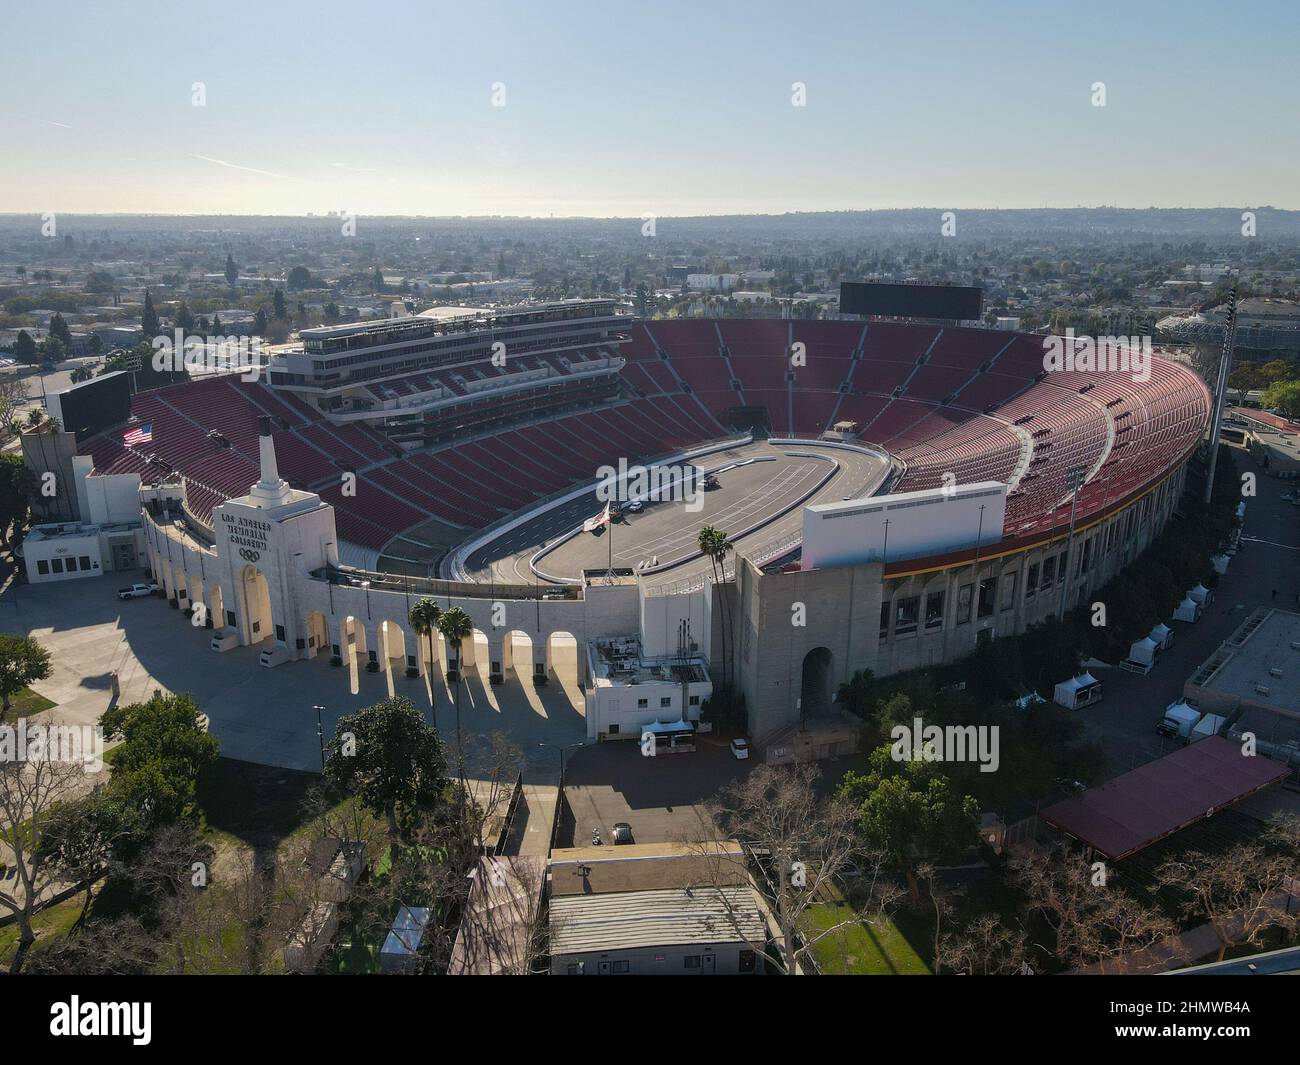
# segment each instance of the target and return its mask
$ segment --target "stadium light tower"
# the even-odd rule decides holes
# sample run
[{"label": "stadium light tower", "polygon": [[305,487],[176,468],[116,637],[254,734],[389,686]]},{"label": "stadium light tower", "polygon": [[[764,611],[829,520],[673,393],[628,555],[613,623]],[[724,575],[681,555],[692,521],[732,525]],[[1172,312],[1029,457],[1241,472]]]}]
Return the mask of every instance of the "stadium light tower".
[{"label": "stadium light tower", "polygon": [[1065,582],[1059,600],[1057,614],[1058,620],[1063,619],[1066,600],[1070,590],[1070,568],[1072,561],[1072,549],[1077,513],[1078,498],[1086,476],[1086,467],[1077,464],[1068,470],[1067,480],[1071,493],[1071,508],[1069,530],[1063,564],[1065,571]]},{"label": "stadium light tower", "polygon": [[1238,303],[1238,291],[1240,275],[1239,270],[1234,279],[1229,293],[1227,319],[1224,329],[1224,335],[1209,441],[1209,457],[1203,501],[1208,508],[1212,493],[1216,470],[1223,410],[1228,388],[1228,382],[1231,372],[1237,325]]}]

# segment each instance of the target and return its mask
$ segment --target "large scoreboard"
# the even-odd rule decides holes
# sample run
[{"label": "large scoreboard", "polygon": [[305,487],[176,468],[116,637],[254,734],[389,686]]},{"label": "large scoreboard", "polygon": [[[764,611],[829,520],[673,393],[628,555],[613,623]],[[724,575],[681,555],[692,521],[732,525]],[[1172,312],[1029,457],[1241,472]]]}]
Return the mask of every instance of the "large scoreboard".
[{"label": "large scoreboard", "polygon": [[847,314],[962,321],[974,321],[981,318],[983,311],[983,290],[979,287],[865,282],[841,282],[840,311]]},{"label": "large scoreboard", "polygon": [[78,443],[106,429],[126,423],[130,416],[130,374],[124,371],[114,371],[72,386],[67,390],[47,396],[47,409],[52,416],[58,418],[64,430],[75,433]]}]

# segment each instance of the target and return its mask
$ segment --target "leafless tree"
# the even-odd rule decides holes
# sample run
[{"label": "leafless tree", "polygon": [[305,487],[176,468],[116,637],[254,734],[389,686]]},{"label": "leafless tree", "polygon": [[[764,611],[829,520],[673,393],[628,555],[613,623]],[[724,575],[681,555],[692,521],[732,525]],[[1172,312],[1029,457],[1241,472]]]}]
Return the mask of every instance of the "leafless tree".
[{"label": "leafless tree", "polygon": [[27,399],[27,382],[14,374],[0,375],[0,432],[9,432],[18,418],[18,411]]},{"label": "leafless tree", "polygon": [[[1185,899],[1184,912],[1187,917],[1204,919],[1213,928],[1219,941],[1218,960],[1222,960],[1230,947],[1245,945],[1258,946],[1273,928],[1290,937],[1300,930],[1300,913],[1289,913],[1284,888],[1285,878],[1296,874],[1296,853],[1270,849],[1264,842],[1241,843],[1222,853],[1213,854],[1195,851],[1164,862],[1156,872],[1160,883],[1183,894]],[[1296,828],[1283,822],[1276,825],[1270,842],[1285,841]]]},{"label": "leafless tree", "polygon": [[948,931],[941,937],[936,953],[936,968],[967,975],[1009,975],[1023,972],[1027,959],[1024,929],[1005,924],[996,914],[985,913],[976,916],[964,926]]},{"label": "leafless tree", "polygon": [[19,940],[10,965],[10,973],[19,973],[36,938],[32,916],[39,904],[57,889],[57,867],[40,844],[43,827],[61,803],[70,802],[87,787],[87,772],[82,761],[45,757],[24,761],[0,761],[0,863],[13,866],[14,877],[0,881],[0,908],[14,915],[19,931]]},{"label": "leafless tree", "polygon": [[[897,901],[903,891],[885,876],[885,855],[863,849],[856,831],[856,812],[851,805],[834,798],[818,798],[814,786],[819,772],[812,766],[774,767],[758,765],[745,779],[729,786],[702,812],[697,832],[684,840],[710,887],[749,884],[775,926],[777,943],[753,945],[772,968],[791,975],[811,967],[813,951],[822,941],[851,927],[881,918]],[[804,917],[817,903],[848,904],[851,916],[816,929]],[[724,892],[719,892],[728,925],[734,933],[750,926],[750,912],[738,909]],[[843,896],[838,883],[852,880],[852,904]],[[731,839],[743,845],[741,852],[718,844]]]},{"label": "leafless tree", "polygon": [[1111,871],[1104,864],[1088,862],[1081,854],[1073,853],[1058,862],[1037,847],[1015,848],[1008,867],[1011,880],[1025,895],[1027,910],[1043,918],[1055,934],[1055,955],[1064,963],[1079,966],[1096,964],[1104,970],[1108,960],[1130,954],[1172,937],[1177,930],[1174,922],[1160,911],[1146,906],[1109,882]]}]

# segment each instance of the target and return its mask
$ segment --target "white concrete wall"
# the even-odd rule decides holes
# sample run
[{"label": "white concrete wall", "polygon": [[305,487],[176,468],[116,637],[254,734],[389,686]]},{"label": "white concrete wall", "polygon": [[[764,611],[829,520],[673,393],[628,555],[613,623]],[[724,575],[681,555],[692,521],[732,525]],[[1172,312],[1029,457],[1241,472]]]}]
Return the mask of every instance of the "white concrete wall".
[{"label": "white concrete wall", "polygon": [[646,596],[643,590],[640,596],[641,617],[639,623],[643,652],[648,659],[678,654],[678,631],[681,620],[689,621],[689,636],[697,645],[697,653],[709,660],[712,628],[711,586],[707,585],[703,589],[694,592],[661,596]]},{"label": "white concrete wall", "polygon": [[802,568],[812,569],[880,561],[894,562],[973,547],[978,539],[981,544],[994,544],[1001,540],[1005,514],[1006,485],[995,481],[955,486],[952,490],[936,489],[879,496],[870,499],[808,506],[804,510]]},{"label": "white concrete wall", "polygon": [[[24,562],[29,582],[34,583],[74,580],[83,577],[99,576],[105,569],[101,555],[100,539],[97,531],[83,536],[69,536],[46,540],[34,540],[29,537],[24,543]],[[66,560],[70,557],[78,559],[78,568],[70,573],[66,568]],[[89,557],[92,563],[92,569],[83,571],[79,563],[82,557]],[[57,558],[65,570],[61,573],[55,573],[52,566]],[[49,571],[44,574],[40,573],[40,561],[45,563]]]}]

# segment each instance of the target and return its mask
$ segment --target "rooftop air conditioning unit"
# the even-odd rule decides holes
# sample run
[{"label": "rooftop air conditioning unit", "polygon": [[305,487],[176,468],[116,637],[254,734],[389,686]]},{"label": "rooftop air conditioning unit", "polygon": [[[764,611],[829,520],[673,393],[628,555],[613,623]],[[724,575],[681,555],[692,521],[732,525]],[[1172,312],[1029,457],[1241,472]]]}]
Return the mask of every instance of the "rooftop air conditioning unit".
[{"label": "rooftop air conditioning unit", "polygon": [[1269,696],[1271,693],[1271,688],[1265,685],[1256,683],[1254,687],[1255,693],[1265,696]]},{"label": "rooftop air conditioning unit", "polygon": [[1280,678],[1283,677],[1283,670],[1274,666],[1273,668],[1270,668],[1269,672],[1272,677]]}]

